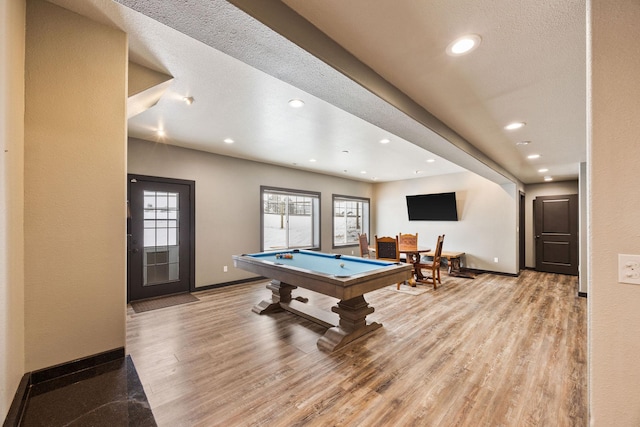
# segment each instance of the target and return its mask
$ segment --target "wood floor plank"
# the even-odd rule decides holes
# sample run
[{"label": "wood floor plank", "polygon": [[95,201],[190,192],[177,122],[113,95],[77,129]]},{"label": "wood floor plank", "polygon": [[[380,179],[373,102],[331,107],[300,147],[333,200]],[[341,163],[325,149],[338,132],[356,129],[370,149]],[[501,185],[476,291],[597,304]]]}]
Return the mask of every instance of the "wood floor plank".
[{"label": "wood floor plank", "polygon": [[[198,292],[199,302],[142,313],[127,312],[127,349],[134,361],[159,426],[490,426],[587,426],[586,300],[576,296],[577,281],[575,277],[525,271],[517,278],[485,273],[472,280],[444,275],[442,287],[416,296],[383,289],[365,295],[375,312],[367,318],[382,323],[384,327],[330,355],[317,349],[316,343],[326,329],[287,312],[258,315],[250,311],[254,304],[271,295],[263,281]],[[337,300],[299,288],[294,294],[308,297],[313,305],[329,310]]]}]

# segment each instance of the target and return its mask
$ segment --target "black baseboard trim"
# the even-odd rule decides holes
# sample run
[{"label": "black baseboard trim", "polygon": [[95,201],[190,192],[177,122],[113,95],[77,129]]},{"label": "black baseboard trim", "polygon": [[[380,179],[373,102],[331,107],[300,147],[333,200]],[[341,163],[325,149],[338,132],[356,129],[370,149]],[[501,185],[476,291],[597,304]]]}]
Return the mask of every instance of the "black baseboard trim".
[{"label": "black baseboard trim", "polygon": [[119,348],[107,351],[94,355],[35,371],[31,372],[31,384],[37,384],[67,375],[76,373],[112,361],[124,358],[125,354],[124,346]]},{"label": "black baseboard trim", "polygon": [[468,268],[462,268],[463,271],[468,271],[478,275],[481,274],[489,274],[505,276],[512,277],[517,277],[520,275],[512,273],[499,272],[495,271],[478,269]]},{"label": "black baseboard trim", "polygon": [[193,292],[196,292],[219,288],[252,282],[266,280],[271,280],[262,276],[252,278],[239,280],[226,282],[215,284],[198,287],[197,286]]},{"label": "black baseboard trim", "polygon": [[25,373],[22,378],[19,384],[4,422],[2,427],[17,427],[21,424],[29,394],[29,391],[32,384],[30,373]]},{"label": "black baseboard trim", "polygon": [[578,292],[578,296],[580,297],[587,298],[587,293],[585,292]]},{"label": "black baseboard trim", "polygon": [[35,371],[25,373],[22,378],[19,384],[15,395],[2,427],[18,427],[21,423],[32,386],[41,383],[54,380],[94,368],[105,363],[125,358],[125,347],[121,347],[94,355]]},{"label": "black baseboard trim", "polygon": [[519,277],[519,274],[515,273],[509,273],[493,271],[484,271],[484,273],[489,273],[489,274],[505,276],[510,277]]}]

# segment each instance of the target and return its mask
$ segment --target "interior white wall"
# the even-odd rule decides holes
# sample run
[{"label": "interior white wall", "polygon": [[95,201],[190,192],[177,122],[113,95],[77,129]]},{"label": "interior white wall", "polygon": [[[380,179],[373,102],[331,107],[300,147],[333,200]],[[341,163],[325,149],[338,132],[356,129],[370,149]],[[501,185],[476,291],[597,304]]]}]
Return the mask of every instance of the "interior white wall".
[{"label": "interior white wall", "polygon": [[[470,268],[514,274],[518,274],[517,243],[517,207],[518,199],[515,185],[501,186],[470,172],[460,173],[402,181],[374,184],[375,209],[373,234],[394,236],[400,233],[418,234],[420,246],[434,247],[438,235],[445,234],[443,250],[466,252],[463,265]],[[406,195],[437,193],[456,192],[459,221],[409,221],[407,216]],[[498,258],[498,262],[494,262],[494,258]]]},{"label": "interior white wall", "polygon": [[25,0],[0,1],[0,419],[5,419],[21,378],[24,372],[24,243],[23,215],[24,193],[24,66],[25,44]]},{"label": "interior white wall", "polygon": [[[196,181],[196,197],[196,261],[196,287],[200,287],[245,279],[256,275],[233,267],[232,255],[260,251],[260,185],[276,187],[321,192],[321,251],[348,254],[359,254],[357,246],[338,250],[332,249],[332,195],[336,194],[368,198],[372,197],[372,184],[239,159],[130,138],[129,142],[128,173]],[[228,266],[228,273],[223,272],[223,266]]]},{"label": "interior white wall", "polygon": [[531,184],[525,185],[524,192],[525,190],[525,257],[526,267],[531,268],[535,268],[535,246],[534,229],[533,202],[537,196],[552,196],[572,194],[578,194],[579,187],[577,179],[570,181],[552,182],[537,184]]},{"label": "interior white wall", "polygon": [[640,193],[637,188],[640,181],[640,169],[637,162],[640,157],[640,51],[638,47],[640,4],[637,0],[591,0],[588,4],[588,20],[590,28],[587,38],[590,48],[588,99],[589,116],[592,124],[589,136],[588,153],[590,260],[590,277],[588,302],[589,318],[590,413],[592,426],[613,426],[628,427],[640,425],[640,364],[637,359],[640,352],[640,336],[637,329],[640,324],[640,285],[618,283],[618,254],[640,254],[640,224],[638,220],[640,209]]},{"label": "interior white wall", "polygon": [[25,68],[25,166],[24,170],[25,202],[25,369],[32,371],[125,346],[126,220],[126,95],[128,51],[126,34],[116,29],[102,25],[45,1],[29,0],[27,4],[27,22]]}]

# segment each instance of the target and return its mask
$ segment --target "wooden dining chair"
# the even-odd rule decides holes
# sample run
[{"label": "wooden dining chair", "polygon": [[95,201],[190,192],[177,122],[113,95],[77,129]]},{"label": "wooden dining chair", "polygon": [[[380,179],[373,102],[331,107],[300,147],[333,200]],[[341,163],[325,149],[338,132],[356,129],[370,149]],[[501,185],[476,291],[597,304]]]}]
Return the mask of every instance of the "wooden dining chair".
[{"label": "wooden dining chair", "polygon": [[431,277],[426,277],[425,280],[431,280],[436,290],[439,282],[441,285],[440,269],[442,248],[445,235],[442,235],[438,237],[434,253],[433,259],[431,263],[420,263],[418,268],[431,270]]},{"label": "wooden dining chair", "polygon": [[418,245],[418,233],[414,234],[404,234],[400,233],[399,236],[399,246],[402,248],[406,247],[410,248],[414,248],[417,249]]},{"label": "wooden dining chair", "polygon": [[366,233],[361,233],[363,234],[358,234],[359,245],[360,251],[360,256],[364,258],[370,258],[369,247],[368,239]]},{"label": "wooden dining chair", "polygon": [[[414,234],[405,234],[399,233],[399,244],[400,250],[407,249],[415,249],[417,252],[418,244],[418,233]],[[401,255],[401,260],[404,262],[412,262],[414,261],[408,260]]]},{"label": "wooden dining chair", "polygon": [[[379,259],[396,262],[400,262],[400,255],[399,240],[397,235],[395,238],[391,237],[379,237],[375,235],[376,258]],[[397,288],[399,289],[402,282],[397,282]]]},{"label": "wooden dining chair", "polygon": [[399,262],[400,260],[400,256],[398,236],[394,237],[378,237],[376,234],[375,238],[376,258],[390,261]]}]

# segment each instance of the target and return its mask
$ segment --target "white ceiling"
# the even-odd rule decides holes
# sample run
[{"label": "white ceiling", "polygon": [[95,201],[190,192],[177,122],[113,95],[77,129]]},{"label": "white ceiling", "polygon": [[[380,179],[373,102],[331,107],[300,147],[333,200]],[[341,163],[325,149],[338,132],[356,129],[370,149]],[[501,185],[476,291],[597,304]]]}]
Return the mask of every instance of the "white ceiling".
[{"label": "white ceiling", "polygon": [[[367,7],[367,0],[325,0],[319,1],[297,0],[282,0],[398,88],[524,182],[539,181],[538,167],[548,167],[551,175],[560,178],[577,176],[579,162],[586,161],[586,13],[584,0],[550,0],[542,2],[527,0],[479,0],[380,1],[373,7]],[[460,35],[477,33],[483,38],[480,47],[467,56],[454,58],[445,54],[446,46]],[[524,121],[528,125],[520,131],[505,132],[504,125],[514,121]],[[541,153],[541,158],[534,162],[528,161],[526,154]],[[516,146],[518,141],[532,141],[528,146]]]},{"label": "white ceiling", "polygon": [[[163,1],[159,0],[118,0],[128,7],[109,0],[50,0],[90,18],[120,28],[129,34],[130,60],[174,76],[174,80],[157,105],[129,120],[129,136],[360,180],[388,181],[459,172],[465,168],[501,184],[516,179],[526,183],[541,182],[546,174],[557,180],[576,179],[580,162],[586,161],[585,1],[553,0],[538,2],[519,0],[479,0],[379,1],[373,6],[368,0],[282,0],[289,6],[449,128],[431,130],[224,0]],[[445,54],[446,45],[466,32],[482,35],[482,45],[467,56],[453,58]],[[517,131],[504,131],[503,126],[512,121],[524,121],[528,125]],[[286,102],[294,97],[306,101],[302,109],[292,109]],[[190,106],[181,101],[187,95],[196,99]],[[533,162],[525,157],[534,152],[542,156]],[[162,139],[155,134],[160,127],[167,132]],[[381,138],[390,138],[390,144],[379,144]],[[224,144],[224,138],[233,138],[234,144]],[[550,168],[548,173],[538,173],[540,167]],[[522,140],[532,141],[527,145],[515,145]]]}]

